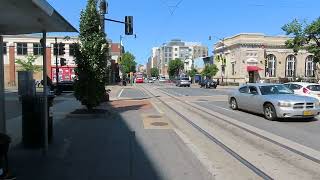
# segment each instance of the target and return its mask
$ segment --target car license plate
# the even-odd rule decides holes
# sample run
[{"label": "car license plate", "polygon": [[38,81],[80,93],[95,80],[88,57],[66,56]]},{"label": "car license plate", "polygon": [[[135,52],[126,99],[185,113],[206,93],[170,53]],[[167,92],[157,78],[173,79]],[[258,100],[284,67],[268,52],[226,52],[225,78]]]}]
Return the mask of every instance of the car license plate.
[{"label": "car license plate", "polygon": [[304,111],[303,114],[305,116],[310,116],[315,114],[311,111]]}]

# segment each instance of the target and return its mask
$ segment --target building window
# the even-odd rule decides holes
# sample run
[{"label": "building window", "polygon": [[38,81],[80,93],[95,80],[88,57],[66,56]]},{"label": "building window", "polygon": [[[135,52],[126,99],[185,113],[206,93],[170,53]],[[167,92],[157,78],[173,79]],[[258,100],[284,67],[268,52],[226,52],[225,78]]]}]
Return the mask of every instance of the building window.
[{"label": "building window", "polygon": [[271,54],[272,55],[268,55],[267,58],[267,71],[266,76],[269,77],[276,77],[276,58],[275,56]]},{"label": "building window", "polygon": [[178,48],[175,48],[175,51],[178,51]]},{"label": "building window", "polygon": [[40,43],[33,43],[33,54],[36,55],[43,55],[43,49]]},{"label": "building window", "polygon": [[[69,44],[69,56],[75,56],[75,46],[76,48],[75,44]],[[120,46],[119,45],[119,47],[120,47]]]},{"label": "building window", "polygon": [[27,55],[28,54],[27,49],[28,51],[27,44],[28,43],[17,43],[17,55]]},{"label": "building window", "polygon": [[305,67],[305,76],[308,77],[314,77],[315,75],[314,73],[315,65],[313,61],[313,56],[309,56],[306,58]]},{"label": "building window", "polygon": [[235,75],[235,63],[232,63],[232,75]]},{"label": "building window", "polygon": [[292,55],[289,55],[286,60],[286,69],[285,73],[286,77],[295,77],[296,67],[296,57]]},{"label": "building window", "polygon": [[7,54],[7,43],[5,41],[3,44],[3,53],[4,55]]}]

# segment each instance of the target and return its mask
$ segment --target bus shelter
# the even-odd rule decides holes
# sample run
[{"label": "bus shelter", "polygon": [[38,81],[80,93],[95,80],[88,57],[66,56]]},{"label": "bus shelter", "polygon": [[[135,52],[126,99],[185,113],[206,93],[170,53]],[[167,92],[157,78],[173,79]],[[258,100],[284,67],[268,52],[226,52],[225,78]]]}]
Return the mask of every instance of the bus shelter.
[{"label": "bus shelter", "polygon": [[[4,90],[4,68],[3,45],[3,35],[31,34],[34,33],[42,33],[42,39],[41,43],[43,48],[45,49],[47,45],[46,42],[46,36],[48,32],[79,32],[62,16],[45,0],[1,0],[0,3],[0,71],[0,132],[6,133],[5,103]],[[44,105],[45,119],[45,136],[47,136],[48,127],[47,120],[47,94],[44,92],[47,92],[47,67],[46,52],[44,49],[43,54],[43,75],[44,85],[43,94],[45,101]],[[46,150],[48,146],[48,142],[44,143]]]}]

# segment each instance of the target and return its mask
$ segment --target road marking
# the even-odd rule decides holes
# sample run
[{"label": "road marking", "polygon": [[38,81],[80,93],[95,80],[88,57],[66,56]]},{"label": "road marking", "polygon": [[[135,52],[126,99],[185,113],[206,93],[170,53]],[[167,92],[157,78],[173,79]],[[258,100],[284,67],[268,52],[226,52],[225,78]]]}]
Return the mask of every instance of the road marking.
[{"label": "road marking", "polygon": [[118,95],[118,98],[120,98],[124,90],[124,89],[123,87]]},{"label": "road marking", "polygon": [[215,105],[210,104],[212,105],[211,106],[222,109],[227,111],[234,112],[234,111],[226,108]]}]

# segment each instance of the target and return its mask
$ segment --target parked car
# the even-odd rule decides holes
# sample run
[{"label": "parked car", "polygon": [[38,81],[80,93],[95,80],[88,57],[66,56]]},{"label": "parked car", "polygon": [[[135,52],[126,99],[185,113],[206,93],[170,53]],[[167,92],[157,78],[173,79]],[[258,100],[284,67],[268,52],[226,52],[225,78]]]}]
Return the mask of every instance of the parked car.
[{"label": "parked car", "polygon": [[154,83],[154,80],[151,78],[149,78],[148,81],[148,83]]},{"label": "parked car", "polygon": [[204,79],[206,80],[201,80],[199,83],[200,87],[203,88],[203,87],[208,88],[212,88],[216,89],[217,85],[217,82],[211,79]]},{"label": "parked car", "polygon": [[188,77],[180,77],[182,78],[178,78],[176,82],[176,86],[181,87],[182,86],[186,87],[190,87],[191,85],[191,83]]},{"label": "parked car", "polygon": [[265,84],[254,83],[241,86],[238,90],[229,95],[229,104],[233,110],[240,109],[260,114],[264,114],[265,118],[269,120],[275,120],[278,118],[302,118],[311,119],[320,114],[320,105],[319,101],[315,98],[311,97],[305,97],[294,94],[292,90],[281,84]]},{"label": "parked car", "polygon": [[291,82],[289,83],[285,83],[284,85],[294,91],[294,93],[299,95],[313,97],[318,99],[319,101],[320,99],[320,85],[315,83],[297,82]]},{"label": "parked car", "polygon": [[167,82],[167,81],[164,76],[162,76],[159,78],[159,82],[163,82],[161,83]]}]

